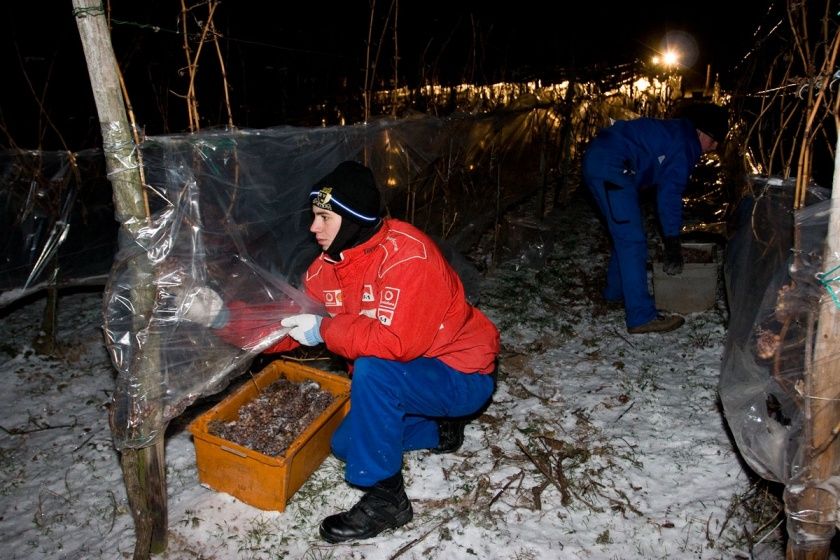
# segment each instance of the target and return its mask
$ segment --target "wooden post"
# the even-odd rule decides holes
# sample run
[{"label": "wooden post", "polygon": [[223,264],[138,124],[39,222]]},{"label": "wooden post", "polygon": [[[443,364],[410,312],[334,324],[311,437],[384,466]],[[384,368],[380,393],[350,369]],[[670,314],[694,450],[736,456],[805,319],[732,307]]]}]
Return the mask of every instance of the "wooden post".
[{"label": "wooden post", "polygon": [[[805,419],[801,479],[794,477],[793,483],[784,488],[787,517],[788,544],[786,556],[787,560],[820,560],[829,558],[831,540],[835,532],[835,518],[838,502],[833,490],[837,486],[828,482],[837,473],[840,456],[840,439],[836,436],[840,425],[840,383],[840,361],[835,357],[840,346],[840,311],[831,298],[824,294],[821,300],[813,357],[805,378]],[[840,137],[836,144],[831,210],[823,262],[824,270],[835,266],[840,245],[840,157]]]},{"label": "wooden post", "polygon": [[57,340],[56,336],[58,307],[58,289],[56,285],[59,269],[57,255],[52,258],[52,271],[49,286],[47,289],[46,307],[42,318],[41,328],[38,334],[33,341],[33,349],[40,354],[50,356],[55,356],[57,349]]},{"label": "wooden post", "polygon": [[575,142],[573,124],[573,111],[575,99],[576,80],[570,80],[563,99],[562,106],[562,123],[560,133],[560,150],[559,157],[560,157],[558,178],[554,187],[554,199],[553,203],[555,209],[560,208],[561,204],[565,204],[568,190],[568,182],[571,171],[572,151]]},{"label": "wooden post", "polygon": [[[547,126],[544,118],[540,123],[540,134],[539,138],[540,154],[539,162],[540,186],[538,201],[536,212],[536,217],[540,222],[545,218],[546,210],[546,206],[547,186],[548,182],[547,177],[547,157],[546,153],[547,147]],[[539,118],[540,109],[533,109],[532,114],[536,120]]]},{"label": "wooden post", "polygon": [[[117,65],[101,0],[71,0],[86,59],[93,93],[100,121],[107,174],[112,184],[116,216],[125,235],[132,240],[137,229],[145,224],[148,218],[145,211],[141,178],[136,149],[128,122],[123,95],[120,86]],[[148,340],[146,345],[139,349],[133,372],[139,379],[148,410],[145,410],[141,429],[147,432],[151,442],[147,447],[122,449],[121,460],[127,493],[135,524],[136,540],[134,560],[149,558],[150,553],[164,552],[166,545],[167,513],[164,452],[164,431],[158,361],[152,350],[156,345]],[[138,280],[134,301],[139,328],[149,319],[153,301],[153,289],[141,280],[150,276],[137,269],[135,276]]]}]

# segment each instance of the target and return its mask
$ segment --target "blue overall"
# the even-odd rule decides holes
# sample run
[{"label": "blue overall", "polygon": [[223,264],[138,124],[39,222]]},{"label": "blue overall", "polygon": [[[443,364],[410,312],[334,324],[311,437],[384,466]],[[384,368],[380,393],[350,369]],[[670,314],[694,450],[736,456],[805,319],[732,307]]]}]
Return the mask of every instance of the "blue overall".
[{"label": "blue overall", "polygon": [[438,431],[434,417],[456,417],[469,415],[479,410],[491,397],[495,382],[490,374],[464,374],[433,358],[418,358],[408,362],[401,362],[370,357],[355,359],[351,386],[350,411],[334,434],[332,440],[332,451],[340,459],[346,462],[345,477],[349,483],[364,487],[370,486],[397,473],[402,468],[402,455],[404,451],[436,447],[438,443]]},{"label": "blue overall", "polygon": [[641,189],[655,185],[659,221],[665,237],[679,236],[682,223],[682,195],[690,175],[701,154],[701,147],[694,124],[685,119],[662,119],[640,118],[629,121],[620,121],[600,131],[587,149],[583,162],[583,177],[605,219],[613,244],[603,296],[610,301],[624,301],[626,326],[630,328],[644,324],[656,318],[657,312],[648,288],[647,269],[647,240],[639,199]]}]

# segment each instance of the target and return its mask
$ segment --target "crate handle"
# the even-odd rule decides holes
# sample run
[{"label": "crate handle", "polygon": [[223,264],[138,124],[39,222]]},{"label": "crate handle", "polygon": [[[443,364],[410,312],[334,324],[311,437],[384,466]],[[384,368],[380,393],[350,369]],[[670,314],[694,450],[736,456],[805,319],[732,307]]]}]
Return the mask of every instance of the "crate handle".
[{"label": "crate handle", "polygon": [[247,455],[239,450],[233,449],[223,445],[220,445],[220,448],[225,451],[229,452],[243,458],[247,458]]}]

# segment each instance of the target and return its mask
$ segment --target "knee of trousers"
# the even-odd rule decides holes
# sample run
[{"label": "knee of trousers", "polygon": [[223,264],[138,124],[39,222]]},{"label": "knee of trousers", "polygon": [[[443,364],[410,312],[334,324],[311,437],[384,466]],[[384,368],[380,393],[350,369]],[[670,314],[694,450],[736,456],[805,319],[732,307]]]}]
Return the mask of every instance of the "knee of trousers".
[{"label": "knee of trousers", "polygon": [[346,418],[336,429],[331,439],[331,449],[333,454],[342,461],[346,461],[349,448],[351,444],[350,439],[350,432]]},{"label": "knee of trousers", "polygon": [[393,377],[393,368],[387,367],[393,363],[391,361],[373,357],[363,357],[354,361],[352,381],[352,388],[359,389],[363,387],[374,386],[382,384],[390,384],[390,381]]}]

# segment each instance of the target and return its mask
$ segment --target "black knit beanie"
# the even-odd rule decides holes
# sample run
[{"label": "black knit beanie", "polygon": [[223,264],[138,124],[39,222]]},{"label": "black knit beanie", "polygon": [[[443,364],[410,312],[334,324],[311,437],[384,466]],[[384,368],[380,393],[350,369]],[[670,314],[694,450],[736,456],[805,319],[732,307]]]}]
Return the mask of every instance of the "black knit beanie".
[{"label": "black knit beanie", "polygon": [[369,168],[355,161],[343,161],[334,170],[315,183],[310,193],[310,199],[313,205],[336,213],[363,226],[375,225],[380,219],[380,194],[372,172]]},{"label": "black knit beanie", "polygon": [[728,133],[728,112],[724,107],[709,103],[697,103],[684,108],[681,115],[678,115],[691,121],[695,128],[705,133],[718,143],[723,143]]},{"label": "black knit beanie", "polygon": [[345,161],[340,164],[330,173],[315,183],[309,196],[314,206],[334,212],[342,216],[342,223],[332,243],[325,251],[330,258],[336,261],[341,261],[341,252],[362,243],[371,237],[379,230],[382,223],[380,215],[380,194],[370,169],[359,163],[352,161]]}]

